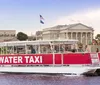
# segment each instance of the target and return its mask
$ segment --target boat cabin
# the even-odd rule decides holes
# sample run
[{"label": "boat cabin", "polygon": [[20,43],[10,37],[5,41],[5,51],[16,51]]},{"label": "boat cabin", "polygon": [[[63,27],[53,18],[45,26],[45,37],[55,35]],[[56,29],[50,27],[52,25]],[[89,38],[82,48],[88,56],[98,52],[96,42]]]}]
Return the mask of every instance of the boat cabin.
[{"label": "boat cabin", "polygon": [[50,53],[64,53],[70,51],[70,53],[72,48],[76,48],[76,43],[77,45],[78,40],[38,40],[36,41],[17,41],[5,42],[1,42],[0,45],[0,54],[35,54]]}]

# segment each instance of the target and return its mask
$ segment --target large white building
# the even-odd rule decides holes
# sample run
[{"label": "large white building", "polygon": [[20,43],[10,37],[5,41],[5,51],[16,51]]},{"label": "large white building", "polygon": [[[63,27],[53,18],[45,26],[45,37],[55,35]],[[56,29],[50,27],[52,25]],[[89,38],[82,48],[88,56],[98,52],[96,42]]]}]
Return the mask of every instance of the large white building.
[{"label": "large white building", "polygon": [[7,41],[13,41],[16,37],[16,30],[0,30],[0,42]]},{"label": "large white building", "polygon": [[92,27],[89,27],[83,24],[79,23],[75,24],[65,25],[60,25],[48,28],[43,29],[42,33],[42,37],[40,38],[45,39],[51,39],[49,40],[54,39],[59,39],[57,38],[62,39],[75,39],[80,40],[78,41],[86,45],[90,43],[88,42],[92,42],[94,31]]}]

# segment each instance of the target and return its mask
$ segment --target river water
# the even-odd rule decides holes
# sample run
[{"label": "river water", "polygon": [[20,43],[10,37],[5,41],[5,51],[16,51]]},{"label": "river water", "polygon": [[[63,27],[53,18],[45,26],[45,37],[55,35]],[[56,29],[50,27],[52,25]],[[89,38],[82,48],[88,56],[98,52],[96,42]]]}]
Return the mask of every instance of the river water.
[{"label": "river water", "polygon": [[0,74],[0,85],[100,85],[100,77],[91,77],[79,76],[81,77],[77,76],[72,76],[74,77],[70,76],[59,76],[61,75],[57,76],[51,75],[53,76],[49,75],[43,75],[29,74]]}]

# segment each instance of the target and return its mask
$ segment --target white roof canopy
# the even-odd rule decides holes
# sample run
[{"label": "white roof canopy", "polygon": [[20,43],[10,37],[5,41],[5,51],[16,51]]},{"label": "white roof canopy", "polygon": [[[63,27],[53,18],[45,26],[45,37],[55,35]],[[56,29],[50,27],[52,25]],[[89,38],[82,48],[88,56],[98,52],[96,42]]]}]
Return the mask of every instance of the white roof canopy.
[{"label": "white roof canopy", "polygon": [[61,39],[57,40],[43,40],[29,41],[16,41],[6,42],[2,42],[1,41],[0,46],[16,46],[29,45],[40,45],[53,44],[75,44],[79,41],[78,40],[74,40],[70,39],[71,40],[66,39],[62,40],[63,39],[59,40]]}]

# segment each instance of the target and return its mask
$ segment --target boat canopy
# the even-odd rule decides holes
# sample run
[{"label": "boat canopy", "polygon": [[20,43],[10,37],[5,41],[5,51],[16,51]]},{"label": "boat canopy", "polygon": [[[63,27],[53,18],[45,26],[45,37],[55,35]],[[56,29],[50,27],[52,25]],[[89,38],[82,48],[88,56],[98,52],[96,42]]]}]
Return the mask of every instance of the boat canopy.
[{"label": "boat canopy", "polygon": [[0,43],[0,47],[5,46],[17,46],[30,45],[40,45],[53,44],[75,44],[79,41],[77,40],[72,40],[74,39],[67,40],[69,39],[66,39],[62,40],[43,40],[29,41],[14,41],[6,42],[2,42]]}]

